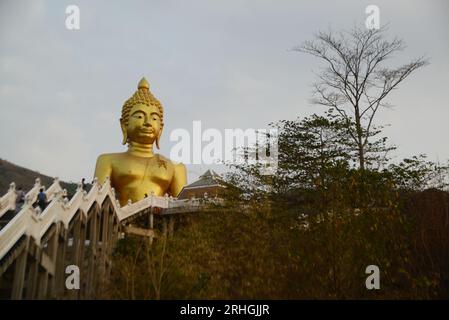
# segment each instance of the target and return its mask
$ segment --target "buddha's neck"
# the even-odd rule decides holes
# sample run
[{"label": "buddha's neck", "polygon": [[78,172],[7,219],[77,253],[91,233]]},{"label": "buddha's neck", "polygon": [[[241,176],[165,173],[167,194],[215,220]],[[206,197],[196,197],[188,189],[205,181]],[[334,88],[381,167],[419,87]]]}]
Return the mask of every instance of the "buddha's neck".
[{"label": "buddha's neck", "polygon": [[132,141],[128,143],[128,149],[127,153],[128,153],[135,156],[144,157],[152,157],[154,156],[153,149],[153,144],[143,144]]}]

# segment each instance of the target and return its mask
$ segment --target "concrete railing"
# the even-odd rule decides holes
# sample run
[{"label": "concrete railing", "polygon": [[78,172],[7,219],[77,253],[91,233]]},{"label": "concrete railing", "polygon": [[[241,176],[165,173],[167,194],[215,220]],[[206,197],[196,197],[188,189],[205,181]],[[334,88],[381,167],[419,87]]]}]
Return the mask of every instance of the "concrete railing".
[{"label": "concrete railing", "polygon": [[16,193],[15,186],[15,182],[11,183],[8,191],[5,195],[0,198],[0,219],[7,211],[11,210],[15,210]]},{"label": "concrete railing", "polygon": [[[197,209],[205,202],[199,199],[181,200],[166,196],[163,197],[151,195],[144,199],[135,203],[128,202],[125,206],[121,207],[110,184],[110,180],[106,179],[105,183],[101,186],[95,178],[92,187],[88,193],[81,188],[81,184],[79,184],[76,192],[70,200],[67,197],[67,192],[61,188],[58,178],[53,183],[46,192],[49,203],[42,213],[39,207],[33,209],[33,203],[36,201],[39,190],[41,188],[40,181],[36,180],[36,184],[27,194],[25,204],[12,220],[8,222],[4,228],[0,230],[0,261],[23,235],[25,235],[33,237],[37,245],[41,245],[41,240],[50,227],[55,223],[61,222],[67,230],[73,217],[80,211],[83,215],[87,215],[91,207],[95,205],[101,206],[106,199],[109,198],[115,214],[120,222],[130,218],[134,215],[142,211],[152,207],[156,207],[170,210],[164,210],[168,215],[177,212],[185,212],[190,210]],[[12,185],[7,194],[1,198],[2,204],[7,208],[13,209],[15,205],[15,189]]]},{"label": "concrete railing", "polygon": [[[8,191],[0,200],[0,219],[8,210],[16,210],[16,187],[15,182],[11,183]],[[40,188],[45,188],[41,183],[40,178],[36,178],[33,188],[28,191],[25,196],[25,203],[34,203],[37,199],[38,193],[39,195]],[[59,179],[56,177],[53,183],[45,192],[49,201],[51,201],[55,195],[62,190],[59,184]]]}]

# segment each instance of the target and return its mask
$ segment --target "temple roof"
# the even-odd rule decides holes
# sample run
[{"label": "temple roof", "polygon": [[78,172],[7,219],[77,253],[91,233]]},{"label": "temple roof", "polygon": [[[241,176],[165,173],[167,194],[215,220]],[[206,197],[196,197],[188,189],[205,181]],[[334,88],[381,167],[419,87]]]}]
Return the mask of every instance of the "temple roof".
[{"label": "temple roof", "polygon": [[184,187],[184,189],[196,188],[201,187],[218,186],[222,186],[223,184],[223,180],[219,174],[212,170],[207,170],[204,174],[200,176],[198,180]]}]

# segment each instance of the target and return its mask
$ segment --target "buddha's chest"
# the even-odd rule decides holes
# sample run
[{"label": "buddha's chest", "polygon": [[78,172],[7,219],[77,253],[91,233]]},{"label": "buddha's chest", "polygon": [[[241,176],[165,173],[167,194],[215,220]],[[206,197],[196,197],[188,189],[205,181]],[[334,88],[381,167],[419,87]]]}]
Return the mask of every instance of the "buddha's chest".
[{"label": "buddha's chest", "polygon": [[157,156],[149,159],[145,158],[134,158],[120,161],[112,165],[112,179],[114,183],[124,186],[133,186],[137,184],[150,184],[152,183],[160,185],[168,185],[172,179],[173,175],[173,170],[166,161],[158,159]]}]

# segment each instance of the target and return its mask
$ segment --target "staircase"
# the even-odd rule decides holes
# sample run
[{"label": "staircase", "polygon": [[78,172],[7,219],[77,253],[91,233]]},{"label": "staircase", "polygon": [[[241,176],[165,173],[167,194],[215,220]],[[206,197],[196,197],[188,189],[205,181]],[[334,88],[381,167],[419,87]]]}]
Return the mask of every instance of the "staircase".
[{"label": "staircase", "polygon": [[[95,297],[95,289],[101,286],[100,282],[108,278],[111,266],[111,254],[120,233],[119,228],[127,222],[143,213],[150,212],[152,220],[153,208],[161,208],[154,213],[161,215],[198,211],[204,204],[202,200],[180,200],[167,196],[163,197],[151,195],[144,199],[121,207],[108,178],[102,185],[95,179],[89,192],[83,190],[80,183],[75,194],[69,199],[65,190],[61,188],[59,180],[55,179],[50,187],[45,190],[48,201],[47,206],[42,213],[40,208],[34,206],[39,191],[42,187],[40,180],[36,179],[34,186],[26,195],[24,204],[18,212],[15,207],[16,193],[15,184],[11,183],[9,190],[0,200],[0,292],[8,292],[4,298],[22,299],[69,298],[79,299]],[[82,289],[69,291],[65,287],[65,270],[68,265],[77,265],[84,276]]]}]

